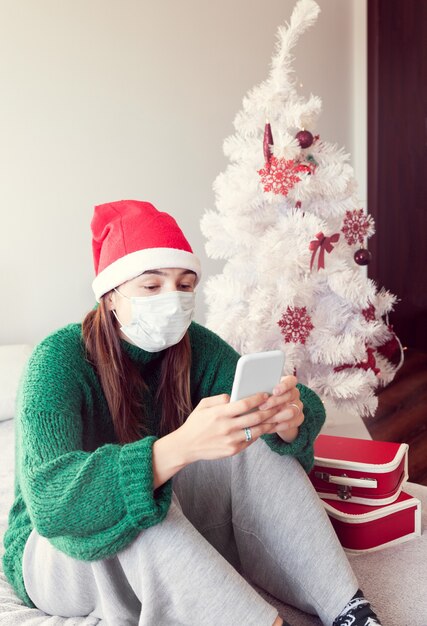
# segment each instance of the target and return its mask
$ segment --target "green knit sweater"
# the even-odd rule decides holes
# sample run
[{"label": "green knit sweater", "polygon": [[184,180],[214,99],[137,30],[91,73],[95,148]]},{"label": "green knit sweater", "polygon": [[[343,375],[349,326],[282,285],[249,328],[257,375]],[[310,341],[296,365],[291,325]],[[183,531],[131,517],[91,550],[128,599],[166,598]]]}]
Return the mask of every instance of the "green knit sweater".
[{"label": "green knit sweater", "polygon": [[[8,528],[5,534],[3,564],[5,574],[19,596],[29,608],[34,606],[25,589],[22,573],[22,560],[25,543],[33,527],[59,550],[75,558],[89,561],[111,557],[130,543],[141,530],[161,522],[167,514],[171,501],[172,478],[153,491],[152,447],[158,436],[159,411],[152,400],[158,384],[160,362],[165,352],[149,353],[121,339],[122,348],[137,365],[148,387],[144,394],[145,415],[152,434],[130,444],[118,444],[108,406],[95,370],[85,357],[80,324],[68,325],[52,333],[35,347],[21,379],[17,402],[16,429],[15,499],[9,513]],[[238,353],[215,333],[192,321],[189,330],[192,353],[191,376],[191,397],[194,408],[203,397],[231,392]],[[275,453],[294,455],[308,472],[313,464],[313,442],[325,419],[324,407],[318,396],[305,386],[298,384],[304,410],[305,420],[295,441],[288,445],[276,434],[266,434],[261,437]]]}]

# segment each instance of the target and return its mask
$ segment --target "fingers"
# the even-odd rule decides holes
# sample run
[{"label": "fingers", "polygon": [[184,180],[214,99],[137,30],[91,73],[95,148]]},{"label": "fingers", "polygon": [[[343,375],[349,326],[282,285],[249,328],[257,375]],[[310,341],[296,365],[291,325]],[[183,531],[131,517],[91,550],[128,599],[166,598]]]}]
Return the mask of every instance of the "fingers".
[{"label": "fingers", "polygon": [[249,414],[238,417],[232,420],[234,430],[244,429],[246,427],[265,426],[264,432],[269,432],[270,429],[274,433],[276,429],[285,430],[301,426],[305,418],[303,411],[303,404],[300,400],[291,405],[287,404],[280,412],[274,407],[270,409],[266,410],[255,411]]},{"label": "fingers", "polygon": [[224,415],[231,417],[233,417],[247,413],[252,410],[258,408],[261,403],[268,399],[268,394],[261,392],[236,401],[232,402],[231,401],[224,411]]},{"label": "fingers", "polygon": [[229,403],[230,397],[228,394],[220,394],[215,396],[209,396],[204,398],[199,402],[198,407],[203,409]]},{"label": "fingers", "polygon": [[300,398],[299,390],[295,387],[290,390],[280,395],[276,396],[270,396],[267,401],[264,402],[258,407],[262,410],[270,408],[275,406],[277,407],[289,403],[294,402],[298,402]]},{"label": "fingers", "polygon": [[[254,434],[252,439],[268,432],[275,432],[279,429],[284,430],[300,426],[304,420],[303,405],[299,398],[299,390],[294,387],[288,393],[275,397],[261,392],[237,401],[229,402],[230,395],[226,394],[207,397],[200,401],[198,408],[218,411],[218,407],[222,404],[220,413],[223,418],[233,418],[226,424],[226,432],[235,434],[240,440],[245,442],[244,428],[249,427]],[[266,405],[268,408],[261,409],[260,406]]]},{"label": "fingers", "polygon": [[295,387],[298,382],[296,377],[292,375],[282,376],[279,384],[273,389],[273,395],[279,395]]},{"label": "fingers", "polygon": [[304,422],[305,417],[303,411],[303,403],[299,401],[291,404],[292,405],[288,404],[284,410],[277,412],[274,418],[278,430],[282,431],[298,427]]},{"label": "fingers", "polygon": [[[238,401],[230,402],[228,406],[224,408],[224,416],[233,417],[233,430],[237,430],[247,427],[252,427],[265,422],[276,425],[286,420],[292,419],[300,424],[304,418],[302,411],[303,406],[299,398],[299,390],[294,387],[286,394],[276,397],[261,393],[253,395]],[[299,407],[288,406],[291,402]],[[266,395],[268,399],[263,401],[262,398]],[[262,405],[266,408],[261,409]]]},{"label": "fingers", "polygon": [[273,408],[269,410],[260,411],[258,410],[247,414],[236,417],[232,420],[231,424],[233,430],[237,430],[242,429],[246,427],[252,427],[266,424],[267,430],[275,424],[276,420],[274,419],[277,414],[277,408]]},{"label": "fingers", "polygon": [[[236,443],[240,443],[244,449],[245,448],[248,447],[262,435],[272,431],[274,425],[270,423],[265,423],[264,423],[253,426],[246,425],[246,426],[237,430],[233,433]],[[248,442],[246,439],[246,435],[244,429],[245,427],[249,427],[251,432],[251,438]]]}]

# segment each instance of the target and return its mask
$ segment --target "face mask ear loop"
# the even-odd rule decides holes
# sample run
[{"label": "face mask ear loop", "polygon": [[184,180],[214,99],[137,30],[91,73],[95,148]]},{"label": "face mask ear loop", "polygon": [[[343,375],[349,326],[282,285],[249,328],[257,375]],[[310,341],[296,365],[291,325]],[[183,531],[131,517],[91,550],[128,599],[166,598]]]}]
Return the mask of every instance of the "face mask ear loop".
[{"label": "face mask ear loop", "polygon": [[114,288],[114,292],[115,291],[121,296],[129,300],[131,300],[131,298],[127,296],[126,296],[117,290],[117,288]]},{"label": "face mask ear loop", "polygon": [[122,322],[120,320],[117,315],[115,310],[113,309],[112,308],[112,312],[116,318],[120,325],[121,326],[123,326]]},{"label": "face mask ear loop", "polygon": [[[123,326],[122,322],[121,322],[116,313],[115,309],[111,309],[113,313],[120,325],[121,326]],[[121,296],[126,298],[130,300],[130,298],[129,298],[123,294],[121,294],[115,287],[114,290],[115,291]]]}]

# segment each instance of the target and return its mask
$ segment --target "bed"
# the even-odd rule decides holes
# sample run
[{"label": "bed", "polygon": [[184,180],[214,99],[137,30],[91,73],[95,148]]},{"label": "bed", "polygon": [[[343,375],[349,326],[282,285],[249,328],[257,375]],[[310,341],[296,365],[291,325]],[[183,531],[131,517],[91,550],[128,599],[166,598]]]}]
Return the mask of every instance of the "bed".
[{"label": "bed", "polygon": [[[348,555],[363,590],[382,618],[384,626],[427,626],[427,487],[409,483],[406,490],[422,501],[423,514],[422,525],[423,533],[420,537],[399,545],[368,554]],[[13,500],[14,466],[14,398],[21,370],[31,350],[30,346],[0,346],[0,557],[4,554],[3,536],[7,526],[8,512]],[[37,609],[28,608],[17,596],[5,577],[0,562],[0,626],[86,626],[105,625],[105,621],[90,617],[65,618],[58,616],[50,616]],[[347,436],[370,437],[361,421],[348,420],[330,410],[323,431],[328,434],[336,434]],[[313,626],[321,624],[320,620],[283,604],[263,590],[253,585],[257,592],[278,609],[280,615],[294,626]]]}]

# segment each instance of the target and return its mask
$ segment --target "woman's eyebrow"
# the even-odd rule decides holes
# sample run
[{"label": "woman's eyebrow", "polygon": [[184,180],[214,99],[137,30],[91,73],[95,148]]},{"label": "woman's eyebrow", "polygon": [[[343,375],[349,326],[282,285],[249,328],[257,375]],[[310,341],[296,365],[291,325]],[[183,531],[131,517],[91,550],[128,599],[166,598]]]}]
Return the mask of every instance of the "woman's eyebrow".
[{"label": "woman's eyebrow", "polygon": [[[147,270],[142,273],[141,276],[152,274],[164,276],[168,276],[168,273],[163,272],[160,270]],[[196,276],[195,272],[191,270],[183,270],[180,274],[180,276],[187,274],[192,274]]]}]

